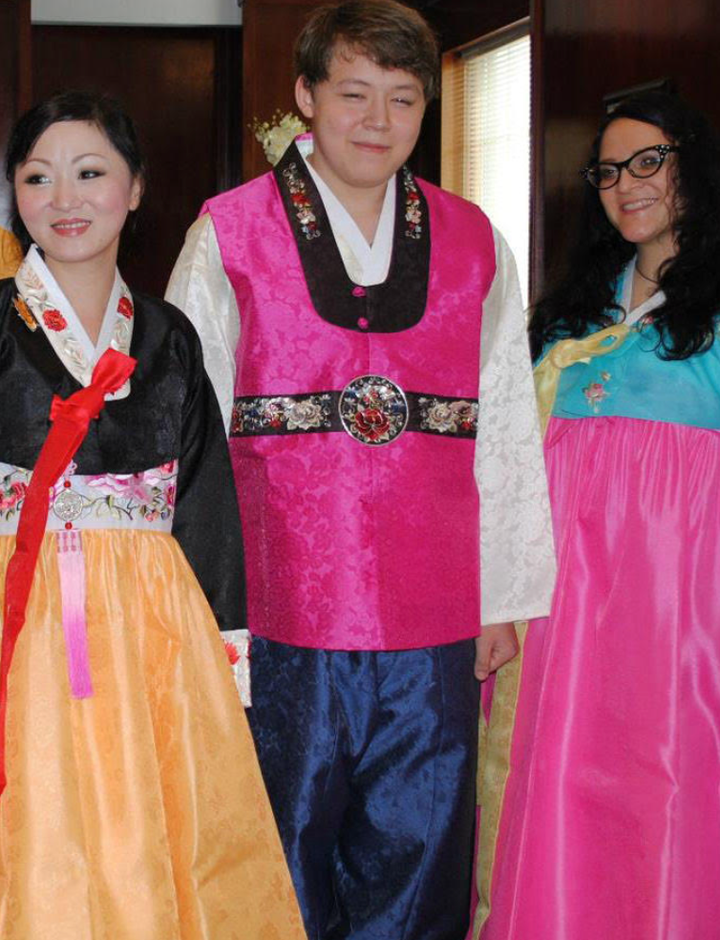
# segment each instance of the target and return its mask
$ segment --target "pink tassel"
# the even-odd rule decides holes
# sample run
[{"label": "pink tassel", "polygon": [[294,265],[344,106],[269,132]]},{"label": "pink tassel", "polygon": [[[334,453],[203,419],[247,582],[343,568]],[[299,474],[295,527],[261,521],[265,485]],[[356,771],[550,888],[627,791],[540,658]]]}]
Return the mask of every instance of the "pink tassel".
[{"label": "pink tassel", "polygon": [[57,532],[58,557],[62,602],[62,618],[66,649],[69,682],[73,697],[79,699],[89,697],[94,694],[90,675],[85,607],[86,592],[85,587],[85,566],[80,532],[73,530]]}]

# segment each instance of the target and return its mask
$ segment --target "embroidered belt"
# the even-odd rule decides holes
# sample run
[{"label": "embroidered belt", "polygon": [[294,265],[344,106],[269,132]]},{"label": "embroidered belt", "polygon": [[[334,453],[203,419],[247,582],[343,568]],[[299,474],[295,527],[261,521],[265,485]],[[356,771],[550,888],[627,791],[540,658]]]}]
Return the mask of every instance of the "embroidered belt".
[{"label": "embroidered belt", "polygon": [[[89,664],[86,615],[86,582],[82,530],[95,529],[141,529],[158,532],[171,532],[178,476],[178,460],[174,459],[158,467],[132,474],[75,475],[76,465],[71,458],[63,473],[53,472],[47,480],[50,485],[44,500],[37,539],[41,539],[44,531],[55,530],[61,599],[61,617],[65,643],[69,685],[73,698],[85,698],[94,695]],[[33,471],[0,461],[0,536],[18,534],[15,558],[20,557],[17,548],[23,544],[19,522],[23,518],[27,501],[33,478]],[[6,700],[6,681],[14,645],[5,656],[4,670],[0,679],[0,704]],[[32,578],[39,545],[37,540],[27,577]],[[4,752],[0,747],[0,793],[4,785],[3,768]],[[0,742],[4,746],[4,712],[0,711]],[[238,665],[239,684],[242,676]],[[112,350],[115,357],[122,355]]]},{"label": "embroidered belt", "polygon": [[[179,461],[173,460],[162,466],[133,474],[79,475],[75,473],[76,466],[72,461],[49,493],[49,511],[45,530],[138,529],[156,532],[171,532],[172,528]],[[0,461],[0,535],[11,535],[17,532],[19,515],[32,477],[32,471]]]},{"label": "embroidered belt", "polygon": [[235,399],[229,436],[234,437],[344,431],[360,443],[373,446],[391,443],[407,430],[457,438],[475,438],[477,431],[478,400],[471,399],[406,392],[388,378],[376,375],[364,375],[353,380],[343,390],[294,395],[256,396],[240,396]]}]

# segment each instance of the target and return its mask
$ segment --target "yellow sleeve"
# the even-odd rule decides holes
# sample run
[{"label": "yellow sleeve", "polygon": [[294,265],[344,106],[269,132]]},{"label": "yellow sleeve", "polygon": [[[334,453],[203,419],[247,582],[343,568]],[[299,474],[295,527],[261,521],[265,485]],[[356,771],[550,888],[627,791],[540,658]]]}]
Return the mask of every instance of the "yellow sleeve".
[{"label": "yellow sleeve", "polygon": [[0,226],[0,278],[5,278],[14,276],[23,258],[23,253],[19,243],[15,237],[8,231]]}]

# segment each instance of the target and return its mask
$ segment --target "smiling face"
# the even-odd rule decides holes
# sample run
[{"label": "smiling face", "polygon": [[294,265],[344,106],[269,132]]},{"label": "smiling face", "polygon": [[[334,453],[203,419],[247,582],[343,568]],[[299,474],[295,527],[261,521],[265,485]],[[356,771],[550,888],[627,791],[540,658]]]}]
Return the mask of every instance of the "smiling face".
[{"label": "smiling face", "polygon": [[86,263],[115,266],[120,234],[128,213],[139,205],[142,188],[141,180],[133,178],[125,160],[96,125],[79,120],[53,123],[38,138],[25,161],[15,168],[14,183],[18,211],[31,237],[44,251],[46,264],[56,277],[70,265]]},{"label": "smiling face", "polygon": [[[626,241],[636,244],[639,250],[649,251],[660,259],[674,254],[673,223],[676,187],[674,182],[675,156],[670,153],[656,175],[642,179],[633,178],[626,168],[622,170],[618,183],[613,187],[599,192],[599,196],[608,219]],[[600,161],[621,162],[646,147],[674,143],[655,125],[627,118],[620,118],[611,122],[603,134],[599,156]]]},{"label": "smiling face", "polygon": [[419,79],[405,70],[381,68],[365,55],[340,47],[332,55],[327,78],[310,89],[301,76],[296,83],[296,99],[302,114],[313,122],[313,166],[342,202],[344,196],[357,197],[359,190],[373,191],[382,188],[406,161],[413,149],[419,135],[425,104],[422,85]]}]

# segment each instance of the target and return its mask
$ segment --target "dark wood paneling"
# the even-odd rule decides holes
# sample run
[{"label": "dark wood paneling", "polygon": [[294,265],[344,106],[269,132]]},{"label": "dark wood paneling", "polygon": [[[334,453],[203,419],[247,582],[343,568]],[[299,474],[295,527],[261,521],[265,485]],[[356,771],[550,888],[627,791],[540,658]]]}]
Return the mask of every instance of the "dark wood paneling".
[{"label": "dark wood paneling", "polygon": [[414,0],[408,4],[419,10],[433,26],[438,34],[443,52],[466,44],[528,16],[529,12],[530,0]]},{"label": "dark wood paneling", "polygon": [[148,187],[138,216],[136,231],[122,259],[123,273],[133,287],[161,295],[188,228],[206,197],[240,180],[235,154],[240,113],[240,30],[53,26],[37,26],[33,28],[33,96],[35,101],[66,88],[88,88],[108,93],[121,100],[136,123],[149,163]]},{"label": "dark wood paneling", "polygon": [[[18,115],[27,107],[30,99],[31,69],[30,32],[30,0],[0,0],[0,153],[4,156],[9,132]],[[3,171],[0,175],[0,224],[4,224],[10,197]]]},{"label": "dark wood paneling", "polygon": [[244,0],[243,7],[243,175],[246,180],[267,172],[269,167],[261,147],[247,126],[256,118],[261,121],[270,120],[275,110],[298,112],[294,97],[294,82],[292,52],[295,40],[313,8],[322,5],[323,0]]},{"label": "dark wood paneling", "polygon": [[535,65],[541,85],[542,122],[538,139],[544,163],[540,184],[544,190],[545,221],[533,245],[537,254],[545,251],[545,271],[552,270],[566,252],[573,221],[576,217],[582,187],[576,171],[583,165],[602,110],[602,96],[627,87],[667,77],[672,78],[683,95],[706,112],[720,126],[720,99],[718,91],[718,51],[720,47],[720,22],[717,0],[685,0],[681,3],[650,4],[642,0],[534,0],[544,22],[544,34],[537,22],[542,48]]}]

